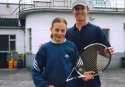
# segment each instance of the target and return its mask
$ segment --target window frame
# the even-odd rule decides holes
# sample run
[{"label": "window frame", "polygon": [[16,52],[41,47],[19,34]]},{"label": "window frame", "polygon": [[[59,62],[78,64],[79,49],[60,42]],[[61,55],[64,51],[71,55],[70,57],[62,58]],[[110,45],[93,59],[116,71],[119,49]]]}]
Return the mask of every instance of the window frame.
[{"label": "window frame", "polygon": [[[0,52],[16,51],[16,35],[15,34],[9,34],[9,35],[0,35],[0,36],[5,36],[9,38],[5,38],[8,39],[6,40],[7,42],[5,42],[6,43],[6,46],[5,47],[8,47],[1,50],[0,50]],[[11,42],[13,42],[14,43],[14,47]],[[14,36],[14,38],[11,38],[12,36]],[[3,39],[5,39],[4,37]],[[12,45],[13,47],[11,47]],[[7,40],[8,40],[8,41]],[[11,49],[12,48],[12,49]]]}]

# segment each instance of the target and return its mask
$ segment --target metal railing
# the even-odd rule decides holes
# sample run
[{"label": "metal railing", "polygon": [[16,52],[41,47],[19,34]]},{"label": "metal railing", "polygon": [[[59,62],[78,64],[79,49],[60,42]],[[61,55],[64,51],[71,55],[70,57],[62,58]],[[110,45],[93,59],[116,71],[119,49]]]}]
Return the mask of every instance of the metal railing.
[{"label": "metal railing", "polygon": [[[20,0],[19,3],[20,7],[19,5],[19,11],[31,9],[44,8],[49,8],[64,9],[71,9],[73,0]],[[89,5],[91,11],[92,10],[97,10],[112,11],[125,11],[125,0],[85,0],[88,5]]]}]

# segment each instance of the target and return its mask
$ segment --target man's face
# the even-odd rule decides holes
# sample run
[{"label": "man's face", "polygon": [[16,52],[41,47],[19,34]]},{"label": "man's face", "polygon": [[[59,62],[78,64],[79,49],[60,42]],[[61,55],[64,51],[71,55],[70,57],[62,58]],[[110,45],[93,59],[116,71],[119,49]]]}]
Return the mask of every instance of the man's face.
[{"label": "man's face", "polygon": [[51,28],[51,32],[53,37],[52,37],[55,42],[59,43],[63,43],[64,42],[65,36],[67,29],[67,25],[65,23],[61,22],[62,23],[54,23],[53,27]]},{"label": "man's face", "polygon": [[73,8],[73,13],[76,19],[76,20],[80,21],[81,20],[86,20],[87,15],[88,11],[88,7],[86,6],[80,5],[78,5]]}]

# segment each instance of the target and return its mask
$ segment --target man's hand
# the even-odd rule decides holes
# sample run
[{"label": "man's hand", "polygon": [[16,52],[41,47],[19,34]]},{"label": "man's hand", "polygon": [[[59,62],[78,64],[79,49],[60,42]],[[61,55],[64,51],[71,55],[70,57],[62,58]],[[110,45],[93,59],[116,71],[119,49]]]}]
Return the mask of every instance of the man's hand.
[{"label": "man's hand", "polygon": [[[105,49],[106,56],[109,57],[110,57],[111,54],[111,58],[114,54],[114,50],[115,51],[113,47],[109,47]],[[110,54],[110,55],[109,56],[109,54]]]},{"label": "man's hand", "polygon": [[114,51],[115,51],[113,47],[109,47],[107,48],[109,52],[111,55],[111,56],[114,55]]},{"label": "man's hand", "polygon": [[93,73],[94,74],[96,72],[93,71],[88,71],[84,73],[85,78],[84,76],[83,80],[86,81],[94,79]]}]

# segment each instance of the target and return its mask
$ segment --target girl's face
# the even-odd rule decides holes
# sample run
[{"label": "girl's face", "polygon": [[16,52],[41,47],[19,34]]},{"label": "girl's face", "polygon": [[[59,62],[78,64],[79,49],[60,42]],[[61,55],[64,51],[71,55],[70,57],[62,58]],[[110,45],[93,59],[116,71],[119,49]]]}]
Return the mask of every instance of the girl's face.
[{"label": "girl's face", "polygon": [[59,22],[55,23],[54,23],[52,28],[51,26],[51,32],[53,41],[57,43],[63,43],[64,42],[67,29],[67,25],[64,23],[62,22],[58,23]]}]

